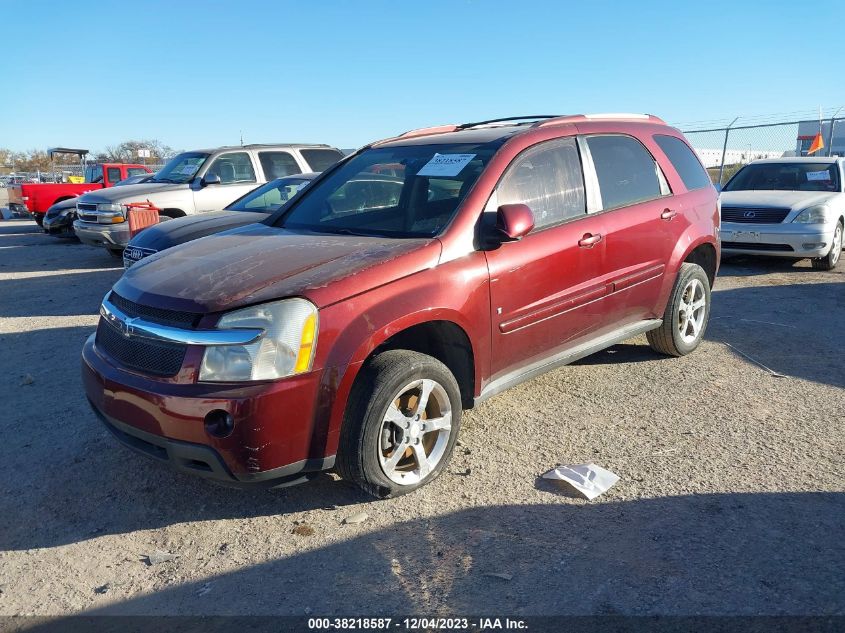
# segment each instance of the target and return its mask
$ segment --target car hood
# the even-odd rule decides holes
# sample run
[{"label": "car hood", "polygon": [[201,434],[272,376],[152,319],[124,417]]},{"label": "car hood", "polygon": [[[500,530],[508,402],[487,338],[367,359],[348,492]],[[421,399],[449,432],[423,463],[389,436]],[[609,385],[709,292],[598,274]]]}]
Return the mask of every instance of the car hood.
[{"label": "car hood", "polygon": [[142,231],[130,241],[129,246],[141,247],[159,251],[203,237],[245,225],[263,221],[269,216],[265,213],[255,212],[229,211],[216,211],[167,220]]},{"label": "car hood", "polygon": [[54,216],[64,212],[71,211],[71,210],[75,211],[78,198],[74,197],[53,204],[48,210],[46,216]]},{"label": "car hood", "polygon": [[157,183],[143,183],[102,189],[87,193],[77,198],[77,202],[94,203],[106,203],[136,201],[143,201],[149,195],[189,189],[189,184]]},{"label": "car hood", "polygon": [[434,266],[439,260],[441,247],[438,239],[401,239],[298,233],[262,224],[249,225],[209,236],[145,258],[130,268],[113,288],[118,294],[134,302],[175,310],[206,313],[222,311],[261,302],[293,296],[303,296],[322,307]]},{"label": "car hood", "polygon": [[725,191],[721,193],[720,200],[723,207],[789,208],[793,211],[801,210],[817,204],[821,204],[841,194],[834,192],[799,191],[755,190],[753,191]]}]

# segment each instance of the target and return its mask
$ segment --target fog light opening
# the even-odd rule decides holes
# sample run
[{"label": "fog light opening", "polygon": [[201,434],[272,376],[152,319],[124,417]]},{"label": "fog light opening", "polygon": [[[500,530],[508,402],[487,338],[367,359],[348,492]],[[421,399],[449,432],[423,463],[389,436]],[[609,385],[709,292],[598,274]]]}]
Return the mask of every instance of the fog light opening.
[{"label": "fog light opening", "polygon": [[230,435],[234,428],[234,418],[229,412],[218,409],[209,412],[204,419],[204,424],[206,432],[213,437],[224,438]]},{"label": "fog light opening", "polygon": [[802,244],[803,249],[808,250],[817,249],[821,249],[825,247],[827,243],[806,243]]}]

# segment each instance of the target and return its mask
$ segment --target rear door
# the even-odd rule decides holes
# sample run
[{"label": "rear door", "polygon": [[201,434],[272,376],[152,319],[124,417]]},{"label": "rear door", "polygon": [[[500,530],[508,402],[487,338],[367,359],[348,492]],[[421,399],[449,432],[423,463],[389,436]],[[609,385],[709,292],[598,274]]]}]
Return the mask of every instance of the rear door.
[{"label": "rear door", "polygon": [[652,155],[639,139],[629,135],[602,133],[579,138],[588,168],[588,177],[594,177],[597,185],[596,211],[603,217],[606,241],[605,264],[609,273],[613,291],[605,303],[609,324],[616,327],[637,321],[662,316],[656,314],[666,268],[681,232],[684,217],[673,198],[665,177]]},{"label": "rear door", "polygon": [[485,252],[490,276],[492,334],[491,379],[496,379],[565,349],[581,337],[593,331],[604,322],[602,301],[610,289],[604,274],[605,243],[603,237],[603,220],[600,215],[587,215],[585,187],[577,142],[574,137],[543,142],[522,152],[507,169],[484,211],[493,214],[501,204],[524,203],[531,208],[535,217],[535,228],[520,241],[502,244],[499,248]]},{"label": "rear door", "polygon": [[204,186],[193,191],[196,211],[201,212],[214,211],[224,209],[227,205],[256,187],[258,181],[252,155],[247,151],[235,151],[221,154],[214,159],[204,175],[217,174],[220,178],[220,183]]}]

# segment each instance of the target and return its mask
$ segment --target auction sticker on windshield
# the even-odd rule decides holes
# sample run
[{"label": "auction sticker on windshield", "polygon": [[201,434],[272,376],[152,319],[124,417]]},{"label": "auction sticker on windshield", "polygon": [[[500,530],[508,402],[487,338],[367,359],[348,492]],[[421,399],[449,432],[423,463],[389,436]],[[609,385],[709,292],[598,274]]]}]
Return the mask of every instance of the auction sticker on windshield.
[{"label": "auction sticker on windshield", "polygon": [[830,181],[830,172],[827,170],[823,170],[821,171],[810,171],[806,172],[806,176],[808,181]]},{"label": "auction sticker on windshield", "polygon": [[441,177],[450,177],[457,176],[460,172],[477,154],[443,154],[435,153],[432,159],[422,167],[417,174],[418,176]]}]

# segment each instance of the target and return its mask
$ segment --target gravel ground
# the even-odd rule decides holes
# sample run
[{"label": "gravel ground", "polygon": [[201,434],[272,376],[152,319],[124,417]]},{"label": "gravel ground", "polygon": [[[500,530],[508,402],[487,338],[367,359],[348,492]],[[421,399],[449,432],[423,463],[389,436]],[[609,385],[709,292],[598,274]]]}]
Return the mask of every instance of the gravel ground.
[{"label": "gravel ground", "polygon": [[[236,491],[177,474],[118,446],[86,408],[78,371],[80,346],[96,324],[99,300],[122,272],[103,251],[41,235],[32,222],[0,221],[0,379],[7,404],[0,445],[0,614],[448,614],[845,614],[845,502],[843,469],[845,406],[845,269],[823,274],[802,263],[745,259],[723,264],[706,341],[693,355],[677,360],[652,354],[642,336],[515,388],[466,413],[461,441],[447,473],[418,493],[392,500],[374,502],[331,474],[299,487],[270,491]],[[592,503],[571,497],[538,476],[558,463],[592,461],[621,475],[620,483]],[[160,551],[179,556],[150,566],[145,557]],[[363,511],[369,517],[360,524],[345,524],[343,520]]]}]

